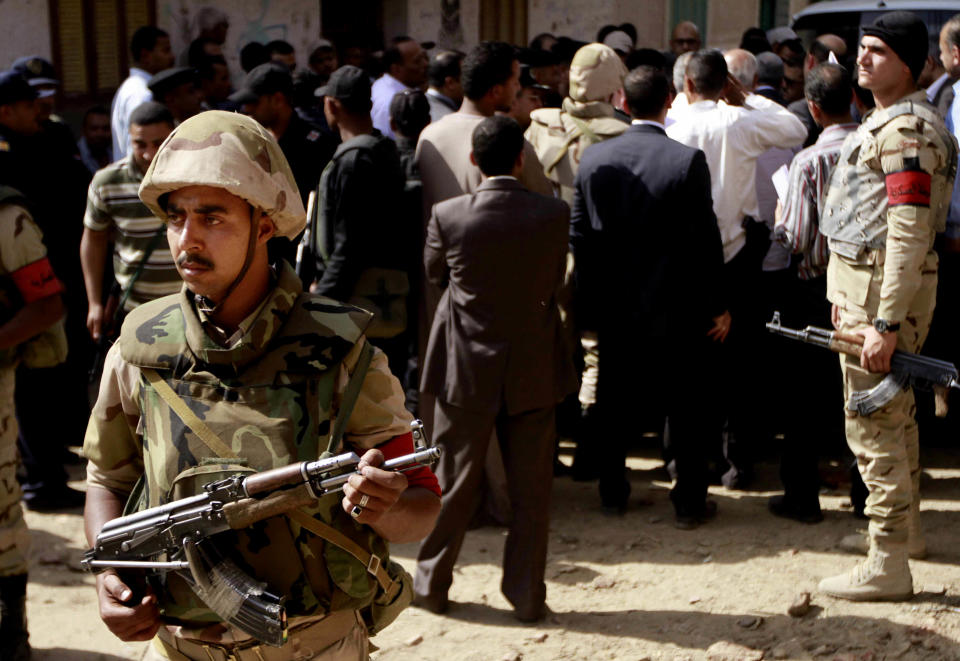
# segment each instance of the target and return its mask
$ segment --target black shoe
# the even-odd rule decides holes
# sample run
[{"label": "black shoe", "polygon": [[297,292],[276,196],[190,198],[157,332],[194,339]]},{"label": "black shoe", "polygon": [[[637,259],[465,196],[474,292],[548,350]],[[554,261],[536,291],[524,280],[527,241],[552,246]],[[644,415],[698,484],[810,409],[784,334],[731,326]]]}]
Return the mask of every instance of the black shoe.
[{"label": "black shoe", "polygon": [[415,607],[423,609],[435,614],[445,614],[449,609],[449,603],[447,595],[432,595],[430,596],[415,594],[411,604]]},{"label": "black shoe", "polygon": [[768,509],[775,515],[779,517],[792,519],[802,523],[811,524],[816,524],[822,522],[824,518],[819,506],[819,503],[815,508],[801,508],[783,495],[774,495],[768,501]]},{"label": "black shoe", "polygon": [[32,511],[43,512],[52,512],[64,510],[81,508],[85,505],[86,496],[85,492],[74,489],[65,485],[59,489],[49,488],[25,493],[23,497],[23,504]]},{"label": "black shoe", "polygon": [[685,530],[692,530],[698,527],[702,524],[716,517],[717,511],[717,506],[716,501],[706,500],[702,508],[697,511],[693,511],[683,508],[677,508],[674,526],[678,529]]},{"label": "black shoe", "polygon": [[541,621],[552,613],[544,602],[535,607],[523,608],[515,608],[514,613],[514,617],[519,621],[525,623],[533,623]]}]

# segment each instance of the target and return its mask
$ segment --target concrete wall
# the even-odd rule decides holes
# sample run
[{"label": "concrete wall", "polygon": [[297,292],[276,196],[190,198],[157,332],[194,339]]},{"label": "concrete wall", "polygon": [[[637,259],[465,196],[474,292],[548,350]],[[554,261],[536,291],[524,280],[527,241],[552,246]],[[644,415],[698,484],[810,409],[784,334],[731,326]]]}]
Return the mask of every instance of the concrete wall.
[{"label": "concrete wall", "polygon": [[[439,47],[467,50],[479,41],[480,0],[407,0],[406,25],[406,34],[420,41],[435,41]],[[385,27],[385,37],[389,40],[393,35]]]},{"label": "concrete wall", "polygon": [[5,27],[3,39],[0,39],[0,69],[7,69],[17,57],[27,55],[37,55],[52,61],[48,7],[48,0],[0,0],[0,24]]},{"label": "concrete wall", "polygon": [[231,20],[224,51],[236,85],[242,79],[243,73],[239,61],[239,53],[242,46],[251,41],[267,42],[278,38],[290,42],[296,50],[298,66],[306,66],[310,44],[317,39],[320,31],[320,8],[318,0],[210,0],[200,3],[188,0],[157,0],[157,21],[159,26],[170,34],[172,46],[175,52],[185,49],[196,35],[193,18],[199,8],[206,5],[216,7],[226,12]]},{"label": "concrete wall", "polygon": [[528,0],[528,39],[543,32],[566,36],[585,41],[593,41],[600,27],[607,24],[619,25],[624,22],[634,23],[638,31],[638,44],[645,47],[662,48],[666,45],[664,24],[667,19],[667,0],[649,0],[642,2],[635,0],[581,0],[577,2],[566,0]]}]

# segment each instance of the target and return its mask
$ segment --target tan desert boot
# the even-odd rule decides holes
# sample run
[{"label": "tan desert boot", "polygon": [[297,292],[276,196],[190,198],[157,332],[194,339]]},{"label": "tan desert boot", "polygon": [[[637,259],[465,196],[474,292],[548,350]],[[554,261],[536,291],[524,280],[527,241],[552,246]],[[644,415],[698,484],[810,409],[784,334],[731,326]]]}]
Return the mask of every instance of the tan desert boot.
[{"label": "tan desert boot", "polygon": [[888,542],[880,546],[873,544],[866,559],[849,572],[822,580],[817,588],[821,593],[838,598],[856,601],[900,601],[912,598],[913,594],[912,579],[908,565],[906,544],[892,544]]},{"label": "tan desert boot", "polygon": [[[921,560],[927,558],[927,550],[920,520],[919,503],[915,501],[911,506],[908,519],[909,531],[908,552],[911,559]],[[855,554],[866,555],[869,550],[869,537],[865,529],[856,533],[844,536],[837,546],[843,550]]]}]

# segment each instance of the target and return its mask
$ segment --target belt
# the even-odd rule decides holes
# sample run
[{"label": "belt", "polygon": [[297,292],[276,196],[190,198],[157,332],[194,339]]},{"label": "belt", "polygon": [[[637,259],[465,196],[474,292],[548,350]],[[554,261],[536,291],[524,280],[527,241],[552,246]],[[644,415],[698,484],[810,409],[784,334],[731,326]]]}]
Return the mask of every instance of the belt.
[{"label": "belt", "polygon": [[290,629],[287,642],[280,648],[260,644],[253,640],[232,644],[223,644],[173,636],[164,626],[159,629],[154,643],[164,656],[174,661],[189,660],[212,661],[295,661],[299,659],[310,659],[323,650],[346,637],[360,622],[358,611],[352,610],[336,611],[319,621]]}]

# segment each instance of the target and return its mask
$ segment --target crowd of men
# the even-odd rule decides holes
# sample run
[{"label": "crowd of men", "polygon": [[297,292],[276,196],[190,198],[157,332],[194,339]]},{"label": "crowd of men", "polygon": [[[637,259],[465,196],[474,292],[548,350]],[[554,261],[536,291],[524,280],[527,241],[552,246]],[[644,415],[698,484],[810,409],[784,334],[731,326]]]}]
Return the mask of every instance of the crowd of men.
[{"label": "crowd of men", "polygon": [[[611,517],[629,512],[631,485],[626,455],[647,431],[661,439],[678,529],[692,530],[719,515],[707,487],[750,488],[761,448],[780,447],[783,493],[768,502],[771,513],[811,525],[821,521],[819,458],[849,444],[854,509],[870,520],[869,535],[845,538],[843,548],[868,555],[852,572],[823,580],[820,590],[843,599],[904,599],[913,594],[907,558],[926,555],[920,519],[918,423],[942,431],[906,387],[869,416],[844,403],[880,383],[894,350],[918,352],[927,338],[939,359],[957,360],[948,329],[953,313],[933,309],[960,277],[960,196],[951,196],[956,184],[960,16],[944,25],[936,54],[925,24],[908,11],[884,14],[853,44],[827,33],[806,45],[788,28],[746,30],[739,49],[705,49],[694,23],[677,24],[668,51],[639,47],[632,24],[602,27],[592,44],[544,33],[525,48],[485,41],[463,53],[397,36],[378,54],[319,40],[301,70],[288,42],[250,43],[241,49],[242,83],[234,90],[223,49],[229,25],[225,14],[207,9],[197,15],[197,38],[176,58],[164,31],[148,25],[132,34],[130,72],[107,107],[89,108],[77,142],[52,107],[59,83],[54,67],[40,57],[21,58],[0,75],[0,269],[4,275],[0,403],[7,419],[0,442],[0,658],[28,659],[25,600],[28,539],[19,502],[42,511],[80,506],[85,494],[66,486],[66,445],[82,443],[88,464],[87,532],[90,543],[144,480],[144,504],[162,505],[213,458],[259,471],[328,452],[354,449],[364,457],[344,492],[281,526],[243,530],[235,544],[245,566],[289,599],[291,638],[340,658],[363,658],[387,602],[445,613],[459,550],[469,525],[492,518],[507,525],[502,589],[522,622],[547,614],[545,576],[551,481],[555,473],[598,482],[600,507]],[[102,618],[124,640],[157,639],[156,658],[226,658],[257,645],[190,599],[190,582],[175,578],[137,594],[112,569],[97,575]],[[762,325],[778,310],[784,325],[834,327],[858,353],[841,357],[767,336]],[[412,448],[411,414],[420,416],[443,455],[436,466],[402,475],[377,467]],[[421,541],[412,581],[379,550],[383,540]],[[572,467],[557,460],[559,437],[575,441]],[[48,394],[54,381],[67,394],[51,417]],[[363,563],[375,579],[360,587],[349,563]],[[88,378],[101,385],[92,411],[86,396]],[[351,556],[333,557],[321,540]]]}]

